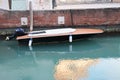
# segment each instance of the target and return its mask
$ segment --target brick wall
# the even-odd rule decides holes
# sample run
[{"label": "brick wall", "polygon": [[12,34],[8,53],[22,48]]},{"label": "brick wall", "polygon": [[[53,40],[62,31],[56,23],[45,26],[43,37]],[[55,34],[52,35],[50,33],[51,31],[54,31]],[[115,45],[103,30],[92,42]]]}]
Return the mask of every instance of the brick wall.
[{"label": "brick wall", "polygon": [[[97,9],[81,10],[70,10],[54,11],[35,11],[34,14],[34,26],[44,27],[45,26],[52,28],[53,27],[73,26],[77,26],[92,25],[111,25],[120,24],[120,8],[115,8],[117,9]],[[10,11],[0,10],[0,28],[9,28],[21,26],[21,17],[27,17],[28,19],[28,26],[27,24],[28,28],[30,23],[29,19],[30,17],[29,15],[29,11]],[[58,24],[58,16],[64,16],[65,18],[65,24]]]},{"label": "brick wall", "polygon": [[[63,11],[38,11],[34,12],[34,25],[37,26],[71,26],[71,20],[70,15],[71,17],[70,12],[69,10],[65,11],[61,10]],[[58,16],[64,16],[65,18],[65,24],[61,25],[62,24],[58,24]]]},{"label": "brick wall", "polygon": [[74,25],[109,25],[120,24],[120,17],[119,19],[120,13],[120,9],[95,9],[93,10],[74,10],[73,13],[73,21]]},{"label": "brick wall", "polygon": [[113,0],[113,2],[119,2],[120,4],[120,0]]},{"label": "brick wall", "polygon": [[29,17],[28,14],[30,12],[26,11],[12,11],[0,10],[0,28],[9,28],[16,27],[21,25],[21,17]]}]

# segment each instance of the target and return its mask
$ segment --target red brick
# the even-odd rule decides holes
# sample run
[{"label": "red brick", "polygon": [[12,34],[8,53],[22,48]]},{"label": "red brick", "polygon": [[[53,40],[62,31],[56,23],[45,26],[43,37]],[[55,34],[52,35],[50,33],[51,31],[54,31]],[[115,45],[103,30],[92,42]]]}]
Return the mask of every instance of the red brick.
[{"label": "red brick", "polygon": [[[82,10],[69,10],[53,11],[34,11],[34,26],[40,26],[38,27],[45,26],[49,27],[54,26],[71,26],[88,25],[107,25],[116,24],[120,24],[120,17],[119,19],[120,13],[120,8],[116,8],[118,9],[98,9]],[[0,10],[0,28],[4,28],[15,27],[20,26],[20,21],[21,17],[27,17],[28,19],[28,27],[30,24],[30,20],[29,11],[10,11]],[[58,21],[58,16],[64,16],[65,18],[65,24],[63,25],[59,25],[57,19]]]}]

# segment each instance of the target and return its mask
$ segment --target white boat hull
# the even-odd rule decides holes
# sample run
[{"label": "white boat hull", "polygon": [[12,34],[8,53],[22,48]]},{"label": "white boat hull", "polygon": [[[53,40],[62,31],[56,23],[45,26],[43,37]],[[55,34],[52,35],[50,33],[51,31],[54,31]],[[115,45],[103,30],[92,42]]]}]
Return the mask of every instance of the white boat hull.
[{"label": "white boat hull", "polygon": [[55,29],[45,30],[37,31],[33,31],[28,34],[28,36],[32,36],[30,37],[34,36],[38,36],[49,35],[53,35],[62,34],[71,33],[75,31],[77,29],[69,28],[63,28],[59,29]]}]

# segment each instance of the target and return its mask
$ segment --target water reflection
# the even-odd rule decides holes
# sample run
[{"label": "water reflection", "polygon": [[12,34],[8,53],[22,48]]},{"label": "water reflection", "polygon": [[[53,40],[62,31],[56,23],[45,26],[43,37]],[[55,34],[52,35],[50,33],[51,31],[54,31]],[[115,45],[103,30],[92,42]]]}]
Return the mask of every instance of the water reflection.
[{"label": "water reflection", "polygon": [[90,40],[86,40],[86,41],[83,40],[79,42],[69,43],[62,43],[52,44],[48,44],[34,45],[31,49],[27,46],[18,45],[17,42],[13,41],[8,42],[6,41],[0,41],[0,44],[1,56],[10,57],[10,56],[12,57],[16,56],[17,57],[22,56],[26,57],[32,55],[31,52],[34,53],[36,53],[34,54],[38,56],[37,57],[43,56],[42,57],[47,59],[51,57],[51,59],[55,59],[53,58],[58,56],[58,60],[60,58],[65,58],[63,57],[67,58],[68,57],[72,58],[79,57],[77,58],[83,57],[81,56],[85,54],[83,53],[95,51],[100,49],[103,47],[100,44],[94,41]]},{"label": "water reflection", "polygon": [[[112,39],[110,37],[106,38],[94,39],[83,40],[71,43],[65,43],[47,44],[35,45],[32,47],[24,46],[20,45],[18,46],[17,42],[13,41],[9,42],[4,41],[0,41],[0,79],[3,80],[50,80],[97,80],[108,80],[107,78],[111,77],[112,80],[115,78],[120,79],[119,75],[118,74],[120,73],[119,69],[120,65],[120,46],[119,48],[120,42],[120,38],[112,38]],[[111,67],[115,70],[110,73]],[[7,74],[7,78],[6,76]]]},{"label": "water reflection", "polygon": [[99,58],[103,58],[116,57],[116,58],[120,56],[119,51],[119,44],[115,41],[116,42],[107,41],[109,42],[98,41],[100,42],[93,40],[80,40],[82,41],[71,43],[67,43],[63,44],[65,43],[58,44],[60,43],[56,44],[50,44],[36,45],[31,48],[26,46],[18,46],[18,49],[16,51],[18,52],[15,52],[19,55],[24,56],[30,55],[34,53],[34,55],[35,55],[41,59],[43,58],[44,59],[51,59],[56,62],[57,61],[60,59],[72,59],[87,58],[95,58],[93,59]]},{"label": "water reflection", "polygon": [[54,73],[55,79],[56,80],[81,80],[82,78],[82,80],[87,77],[88,77],[88,71],[90,67],[90,66],[94,65],[98,63],[98,60],[94,59],[93,60],[91,59],[86,60],[80,59],[82,60],[63,60],[59,61],[58,65],[56,65],[55,74]]}]

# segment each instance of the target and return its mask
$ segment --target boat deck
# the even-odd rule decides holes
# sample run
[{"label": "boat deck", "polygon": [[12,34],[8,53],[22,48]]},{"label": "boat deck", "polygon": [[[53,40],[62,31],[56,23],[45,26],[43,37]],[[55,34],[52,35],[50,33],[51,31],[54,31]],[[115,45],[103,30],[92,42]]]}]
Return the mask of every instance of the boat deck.
[{"label": "boat deck", "polygon": [[80,28],[77,29],[73,32],[69,33],[55,34],[50,34],[48,35],[44,34],[46,35],[33,36],[26,35],[17,37],[16,39],[19,40],[33,38],[37,38],[50,37],[62,36],[75,35],[89,34],[96,34],[103,33],[103,30],[99,29],[88,29],[84,28],[86,29]]}]

